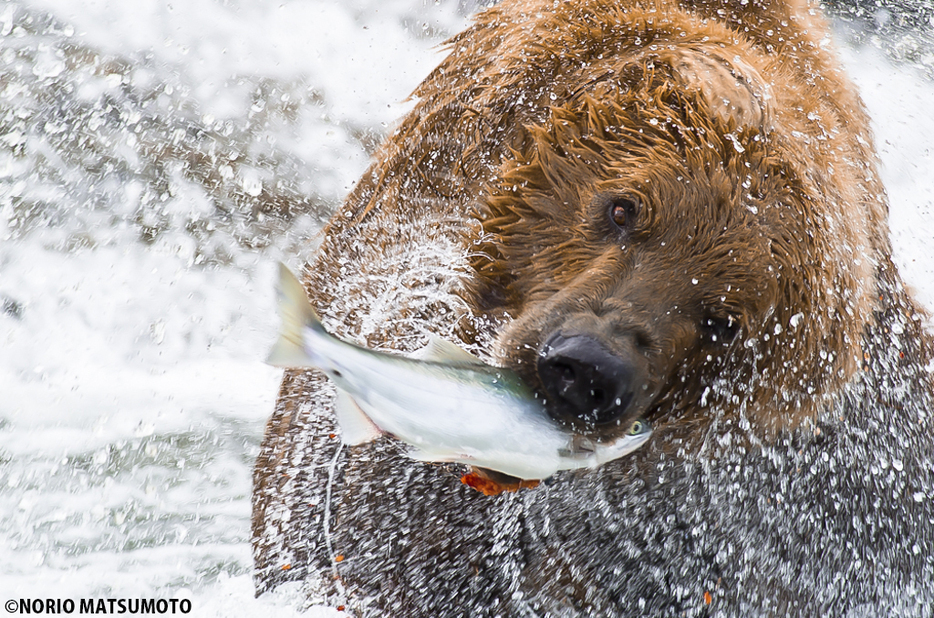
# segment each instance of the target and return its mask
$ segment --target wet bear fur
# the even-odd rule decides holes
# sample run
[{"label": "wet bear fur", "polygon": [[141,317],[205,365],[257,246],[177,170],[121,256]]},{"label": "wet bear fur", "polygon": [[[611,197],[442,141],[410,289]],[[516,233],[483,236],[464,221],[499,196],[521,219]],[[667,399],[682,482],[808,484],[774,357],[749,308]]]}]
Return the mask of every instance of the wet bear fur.
[{"label": "wet bear fur", "polygon": [[[864,107],[834,57],[818,7],[796,0],[571,1],[507,0],[479,14],[473,27],[449,41],[449,55],[415,92],[416,102],[327,227],[304,277],[309,295],[333,333],[377,349],[407,351],[420,347],[430,331],[520,373],[548,401],[550,415],[599,441],[614,438],[630,418],[643,416],[656,428],[652,439],[636,453],[593,470],[560,473],[537,488],[488,498],[458,483],[460,468],[411,462],[390,438],[353,448],[343,446],[331,412],[333,388],[317,371],[287,371],[254,471],[253,536],[257,593],[297,581],[310,601],[341,605],[363,616],[930,616],[934,610],[934,460],[932,452],[932,350],[924,312],[912,299],[892,262],[885,200]],[[553,336],[584,335],[629,367],[627,401],[609,420],[576,418],[541,367]]]}]

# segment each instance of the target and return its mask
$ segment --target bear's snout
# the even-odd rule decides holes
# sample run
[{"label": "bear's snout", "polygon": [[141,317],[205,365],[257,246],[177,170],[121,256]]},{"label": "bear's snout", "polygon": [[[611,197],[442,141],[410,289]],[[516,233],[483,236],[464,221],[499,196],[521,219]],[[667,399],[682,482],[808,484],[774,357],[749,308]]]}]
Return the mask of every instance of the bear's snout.
[{"label": "bear's snout", "polygon": [[580,334],[567,336],[556,332],[543,344],[538,355],[537,369],[546,397],[546,407],[550,415],[557,420],[578,424],[582,422],[588,426],[603,425],[622,420],[633,398],[636,370],[631,360],[619,356],[610,351],[593,336]]}]

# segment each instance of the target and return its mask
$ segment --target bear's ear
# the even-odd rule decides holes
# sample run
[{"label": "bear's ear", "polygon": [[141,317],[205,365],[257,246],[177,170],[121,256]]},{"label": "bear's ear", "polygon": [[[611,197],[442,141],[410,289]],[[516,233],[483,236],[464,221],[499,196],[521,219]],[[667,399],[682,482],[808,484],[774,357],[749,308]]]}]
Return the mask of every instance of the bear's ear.
[{"label": "bear's ear", "polygon": [[665,59],[673,69],[680,86],[687,92],[706,102],[713,114],[727,126],[742,129],[753,129],[763,134],[768,133],[772,128],[771,95],[769,86],[762,78],[756,69],[738,57],[728,60],[718,55],[696,51],[684,51],[671,58]]}]

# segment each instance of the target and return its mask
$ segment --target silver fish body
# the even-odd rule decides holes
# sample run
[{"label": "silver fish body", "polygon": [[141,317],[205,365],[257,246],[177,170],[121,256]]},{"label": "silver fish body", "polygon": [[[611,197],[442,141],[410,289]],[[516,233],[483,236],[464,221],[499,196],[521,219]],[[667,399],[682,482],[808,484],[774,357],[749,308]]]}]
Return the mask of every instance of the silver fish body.
[{"label": "silver fish body", "polygon": [[413,447],[409,456],[422,461],[463,463],[528,480],[546,478],[560,470],[594,467],[638,449],[653,433],[647,421],[636,421],[627,434],[610,443],[597,442],[564,429],[550,419],[541,404],[514,372],[487,364],[453,344],[434,338],[417,359],[379,352],[337,339],[326,331],[308,301],[302,284],[281,264],[278,294],[283,327],[267,362],[276,366],[320,369],[334,382],[338,392],[336,411],[345,442],[359,445],[385,432]]}]

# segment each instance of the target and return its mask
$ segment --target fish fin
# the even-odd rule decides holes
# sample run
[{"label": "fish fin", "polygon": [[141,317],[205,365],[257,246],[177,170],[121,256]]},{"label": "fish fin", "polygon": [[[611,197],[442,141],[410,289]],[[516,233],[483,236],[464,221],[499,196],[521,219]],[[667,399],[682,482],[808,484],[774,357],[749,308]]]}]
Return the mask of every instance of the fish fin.
[{"label": "fish fin", "polygon": [[453,343],[429,333],[428,343],[413,354],[412,357],[422,360],[446,364],[464,365],[465,364],[486,365],[481,359]]},{"label": "fish fin", "polygon": [[271,365],[282,367],[307,367],[311,365],[304,347],[303,328],[308,327],[314,330],[323,330],[323,326],[308,299],[304,287],[285,265],[279,263],[279,279],[277,288],[278,310],[282,323],[278,339],[271,350],[266,362]]},{"label": "fish fin", "polygon": [[515,492],[521,489],[532,489],[540,485],[540,480],[525,480],[488,469],[471,466],[467,474],[461,477],[462,483],[488,496],[498,495],[505,492]]},{"label": "fish fin", "polygon": [[382,432],[379,428],[366,414],[347,392],[338,388],[334,409],[342,434],[342,441],[348,445],[356,445],[368,442],[379,436]]}]

